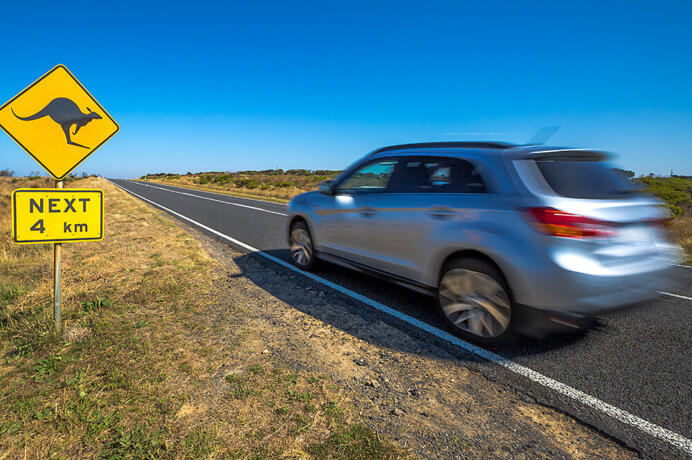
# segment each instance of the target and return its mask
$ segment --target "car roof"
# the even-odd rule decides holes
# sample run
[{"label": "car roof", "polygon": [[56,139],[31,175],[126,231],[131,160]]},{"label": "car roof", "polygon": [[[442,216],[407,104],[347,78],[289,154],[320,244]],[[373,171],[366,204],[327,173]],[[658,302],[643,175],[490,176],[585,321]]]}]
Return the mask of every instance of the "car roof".
[{"label": "car roof", "polygon": [[542,145],[521,145],[499,142],[492,142],[474,141],[472,142],[432,142],[403,144],[384,147],[375,150],[366,155],[370,157],[397,154],[411,154],[457,156],[471,155],[475,157],[490,156],[498,156],[508,159],[534,159],[549,160],[553,159],[570,160],[583,160],[598,161],[610,158],[612,156],[605,152],[589,149],[561,147],[554,147]]}]

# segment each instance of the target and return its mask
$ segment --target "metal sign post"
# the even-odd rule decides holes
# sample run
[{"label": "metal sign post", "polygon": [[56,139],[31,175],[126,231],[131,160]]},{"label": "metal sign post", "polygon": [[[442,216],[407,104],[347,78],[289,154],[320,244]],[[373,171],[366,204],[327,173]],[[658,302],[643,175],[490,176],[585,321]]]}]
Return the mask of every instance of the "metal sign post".
[{"label": "metal sign post", "polygon": [[61,256],[62,244],[66,242],[89,241],[100,241],[104,234],[104,206],[103,191],[96,189],[63,189],[63,180],[56,180],[55,188],[15,189],[12,194],[11,201],[13,236],[15,242],[19,244],[39,244],[54,243],[54,311],[56,332],[60,330],[61,294]]},{"label": "metal sign post", "polygon": [[[61,303],[61,251],[62,243],[54,243],[54,279],[55,283],[54,288],[54,319],[55,331],[59,333],[61,329],[61,309],[60,311]],[[63,189],[63,180],[55,181],[55,188],[59,189]]]}]

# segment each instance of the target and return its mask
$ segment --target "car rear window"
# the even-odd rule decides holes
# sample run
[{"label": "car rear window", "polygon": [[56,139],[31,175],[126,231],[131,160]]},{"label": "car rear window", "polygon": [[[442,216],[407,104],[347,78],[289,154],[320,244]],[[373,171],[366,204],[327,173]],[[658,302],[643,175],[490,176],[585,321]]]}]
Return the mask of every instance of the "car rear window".
[{"label": "car rear window", "polygon": [[636,193],[637,188],[624,177],[613,171],[606,163],[593,161],[543,160],[538,160],[536,163],[542,175],[550,187],[559,195],[574,198],[597,199],[620,198]]}]

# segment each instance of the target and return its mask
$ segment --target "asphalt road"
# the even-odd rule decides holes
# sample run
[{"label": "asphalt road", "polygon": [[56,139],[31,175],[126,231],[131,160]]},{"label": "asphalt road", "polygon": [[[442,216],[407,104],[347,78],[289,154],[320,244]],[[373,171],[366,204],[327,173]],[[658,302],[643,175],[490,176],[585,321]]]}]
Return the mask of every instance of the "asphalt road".
[{"label": "asphalt road", "polygon": [[[692,268],[676,267],[663,291],[681,296],[663,295],[658,299],[602,318],[603,327],[577,337],[561,337],[543,340],[520,339],[493,351],[531,369],[687,438],[692,439],[692,394],[690,382],[692,369]],[[255,248],[286,261],[290,260],[286,240],[286,206],[282,205],[156,184],[142,184],[134,181],[112,180],[115,184]],[[542,403],[555,406],[651,455],[679,456],[682,452],[631,427],[611,419],[607,415],[553,395],[547,389],[488,363],[474,362],[474,366],[491,378],[507,382]],[[433,312],[433,299],[333,265],[327,265],[319,270],[318,275],[436,327],[445,328]],[[422,340],[434,340],[419,331],[411,331]],[[462,353],[458,353],[459,360],[475,361]]]}]

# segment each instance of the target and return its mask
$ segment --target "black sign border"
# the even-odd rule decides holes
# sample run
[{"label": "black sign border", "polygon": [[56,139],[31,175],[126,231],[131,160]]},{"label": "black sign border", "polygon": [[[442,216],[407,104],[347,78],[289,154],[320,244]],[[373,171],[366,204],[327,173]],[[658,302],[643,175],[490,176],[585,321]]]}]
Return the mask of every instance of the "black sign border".
[{"label": "black sign border", "polygon": [[[92,189],[87,189],[83,190],[77,189],[52,189],[17,189],[13,191],[12,196],[13,230],[13,241],[18,244],[43,243],[47,244],[65,242],[94,241],[103,240],[105,223],[104,218],[104,195],[102,190]],[[33,192],[40,193],[52,192],[73,193],[99,193],[101,196],[100,217],[101,227],[99,237],[89,238],[53,239],[49,240],[17,240],[17,201],[15,196],[18,192],[25,193],[29,193]]]},{"label": "black sign border", "polygon": [[4,109],[29,90],[52,73],[60,68],[64,69],[67,73],[81,88],[92,100],[97,107],[115,124],[116,130],[105,139],[88,154],[78,162],[62,176],[58,177],[49,169],[28,149],[3,126],[0,123],[0,127],[4,131],[37,162],[56,180],[62,180],[90,156],[106,142],[112,138],[120,129],[119,125],[113,118],[98,102],[70,71],[62,64],[58,64],[2,106],[0,110]]}]

